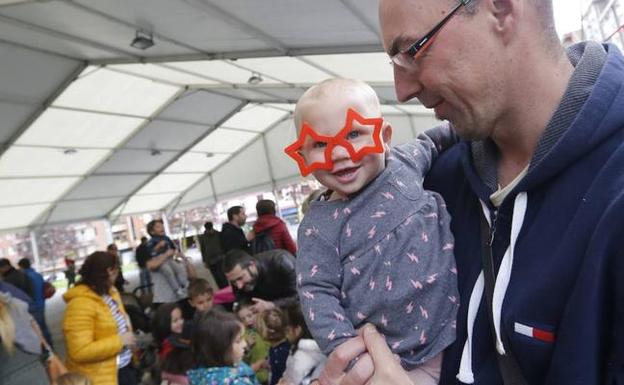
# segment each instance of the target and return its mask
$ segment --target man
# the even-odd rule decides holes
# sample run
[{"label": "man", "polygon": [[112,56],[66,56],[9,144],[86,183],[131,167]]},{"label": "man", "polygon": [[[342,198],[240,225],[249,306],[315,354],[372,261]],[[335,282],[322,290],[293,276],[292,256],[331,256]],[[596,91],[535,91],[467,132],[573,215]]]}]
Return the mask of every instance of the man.
[{"label": "man", "polygon": [[222,264],[223,252],[221,244],[221,233],[213,228],[213,223],[209,221],[204,224],[205,232],[199,236],[199,243],[203,261],[206,268],[209,269],[219,288],[227,287],[228,283],[221,269]]},{"label": "man", "polygon": [[140,238],[140,243],[135,250],[135,259],[140,269],[140,285],[142,294],[152,294],[152,287],[151,276],[149,270],[146,266],[146,263],[149,258],[149,254],[147,248],[148,238],[144,236]]},{"label": "man", "polygon": [[119,272],[116,278],[114,285],[120,293],[125,292],[124,285],[130,283],[124,278],[122,270],[123,262],[118,248],[115,243],[112,243],[107,246],[107,252],[111,253],[117,257],[119,268]]},{"label": "man", "polygon": [[44,278],[41,274],[32,269],[31,262],[28,258],[22,258],[17,262],[20,269],[28,278],[30,280],[33,291],[33,304],[30,308],[31,313],[38,324],[48,344],[52,345],[52,340],[45,318]]},{"label": "man", "polygon": [[227,211],[228,222],[222,225],[221,234],[221,244],[224,252],[227,252],[231,250],[240,250],[249,251],[249,243],[241,227],[245,224],[247,218],[244,207],[240,206],[232,206]]},{"label": "man", "polygon": [[[443,194],[452,217],[461,305],[458,315],[456,342],[445,351],[440,384],[499,384],[503,383],[534,384],[596,384],[619,383],[624,376],[624,306],[622,230],[624,226],[624,108],[624,58],[615,47],[588,42],[571,47],[566,53],[555,34],[551,1],[489,0],[456,1],[422,0],[381,0],[379,11],[384,45],[394,64],[395,86],[399,101],[417,98],[440,118],[449,120],[458,134],[467,139],[442,155],[428,177],[427,186]],[[363,329],[362,336],[346,343],[333,353],[321,378],[321,384],[360,384],[369,380],[375,384],[407,383],[401,370],[373,327]],[[341,371],[364,350],[369,351],[345,377]]]},{"label": "man", "polygon": [[34,294],[32,284],[30,280],[27,275],[20,271],[14,268],[11,263],[7,258],[2,258],[0,261],[0,275],[4,281],[10,283],[24,292],[32,299],[34,299]]},{"label": "man", "polygon": [[283,307],[298,302],[295,280],[295,272],[294,257],[285,250],[276,249],[261,253],[253,257],[241,250],[232,250],[225,255],[223,269],[237,299],[246,298],[252,300],[255,304],[251,309],[257,313],[277,307]]},{"label": "man", "polygon": [[275,248],[289,251],[291,254],[296,255],[296,245],[292,238],[284,221],[276,216],[276,207],[274,201],[266,199],[261,199],[256,204],[257,219],[253,226],[253,233],[252,238],[258,236],[258,234],[267,234],[272,240]]},{"label": "man", "polygon": [[[194,267],[184,255],[178,250],[170,239],[166,236],[163,221],[158,219],[150,221],[147,225],[147,231],[151,238],[148,242],[146,247],[149,255],[146,266],[150,271],[153,284],[153,304],[155,309],[163,303],[176,302],[186,298],[186,293],[178,290],[174,290],[172,282],[182,283],[185,287],[188,283],[188,280],[194,278],[196,274]],[[177,256],[180,261],[174,261],[172,256]]]}]

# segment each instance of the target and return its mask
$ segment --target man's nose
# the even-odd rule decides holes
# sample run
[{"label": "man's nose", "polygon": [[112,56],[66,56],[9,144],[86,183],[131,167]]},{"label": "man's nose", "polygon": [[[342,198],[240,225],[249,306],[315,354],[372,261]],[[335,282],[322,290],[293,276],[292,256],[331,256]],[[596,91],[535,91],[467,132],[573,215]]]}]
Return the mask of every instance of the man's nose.
[{"label": "man's nose", "polygon": [[406,102],[419,94],[423,88],[421,83],[420,83],[418,71],[409,71],[400,67],[395,65],[394,68],[394,79],[396,96],[398,101],[402,102]]}]

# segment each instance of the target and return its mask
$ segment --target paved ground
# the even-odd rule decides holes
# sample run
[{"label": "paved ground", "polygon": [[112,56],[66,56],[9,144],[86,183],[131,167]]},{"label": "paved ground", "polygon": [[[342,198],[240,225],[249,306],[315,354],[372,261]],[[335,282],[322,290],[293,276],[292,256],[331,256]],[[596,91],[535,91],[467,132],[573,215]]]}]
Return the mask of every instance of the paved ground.
[{"label": "paved ground", "polygon": [[[57,353],[60,357],[65,358],[65,343],[62,332],[62,321],[65,309],[65,304],[61,296],[67,291],[63,288],[57,290],[54,296],[46,301],[46,318],[52,337],[54,346]],[[196,249],[192,249],[187,252],[187,256],[191,257],[200,277],[207,279],[212,283],[213,287],[217,287],[209,271],[205,268],[201,262],[201,257],[199,253]],[[137,269],[128,272],[124,272],[124,276],[130,283],[125,287],[130,291],[139,285],[139,270]]]}]

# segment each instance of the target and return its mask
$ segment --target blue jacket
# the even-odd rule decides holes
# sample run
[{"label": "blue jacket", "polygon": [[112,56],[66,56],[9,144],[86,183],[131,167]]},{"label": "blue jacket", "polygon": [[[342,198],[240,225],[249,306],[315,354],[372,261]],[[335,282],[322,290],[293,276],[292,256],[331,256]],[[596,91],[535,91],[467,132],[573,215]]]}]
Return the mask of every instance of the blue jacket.
[{"label": "blue jacket", "polygon": [[45,305],[45,300],[43,290],[44,280],[42,275],[31,268],[27,269],[22,270],[28,277],[31,281],[33,290],[33,298],[35,305],[36,309],[40,310],[44,309]]},{"label": "blue jacket", "polygon": [[[446,200],[452,219],[461,303],[457,321],[457,340],[445,353],[440,384],[468,383],[493,385],[502,383],[498,370],[494,337],[486,315],[485,295],[479,296],[478,279],[482,270],[480,230],[480,200],[488,203],[488,210],[495,223],[492,251],[499,278],[508,273],[509,283],[506,289],[497,282],[500,298],[499,332],[503,350],[513,352],[529,384],[561,385],[624,384],[624,57],[612,46],[605,46],[607,57],[589,96],[564,133],[539,163],[531,166],[527,175],[496,210],[489,203],[490,190],[476,171],[470,143],[462,142],[442,155],[428,176],[426,187],[441,193]],[[472,335],[471,343],[466,344],[469,331]],[[507,251],[508,259],[501,263]]]},{"label": "blue jacket", "polygon": [[237,367],[223,367],[200,368],[189,370],[187,373],[190,385],[259,385],[254,372],[247,364],[241,362]]}]

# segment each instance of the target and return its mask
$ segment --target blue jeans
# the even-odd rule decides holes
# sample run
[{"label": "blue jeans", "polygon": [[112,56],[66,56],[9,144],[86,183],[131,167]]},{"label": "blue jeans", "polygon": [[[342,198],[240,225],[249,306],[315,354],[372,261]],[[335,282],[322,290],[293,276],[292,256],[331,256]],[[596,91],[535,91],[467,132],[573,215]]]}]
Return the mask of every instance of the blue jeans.
[{"label": "blue jeans", "polygon": [[50,346],[53,346],[52,341],[52,340],[48,327],[45,320],[45,308],[41,308],[41,309],[32,310],[31,314],[39,326],[42,332],[45,339]]},{"label": "blue jeans", "polygon": [[152,285],[151,277],[149,269],[145,268],[140,268],[140,286],[144,288],[141,289],[142,294],[148,293],[152,293],[152,289],[151,285]]}]

